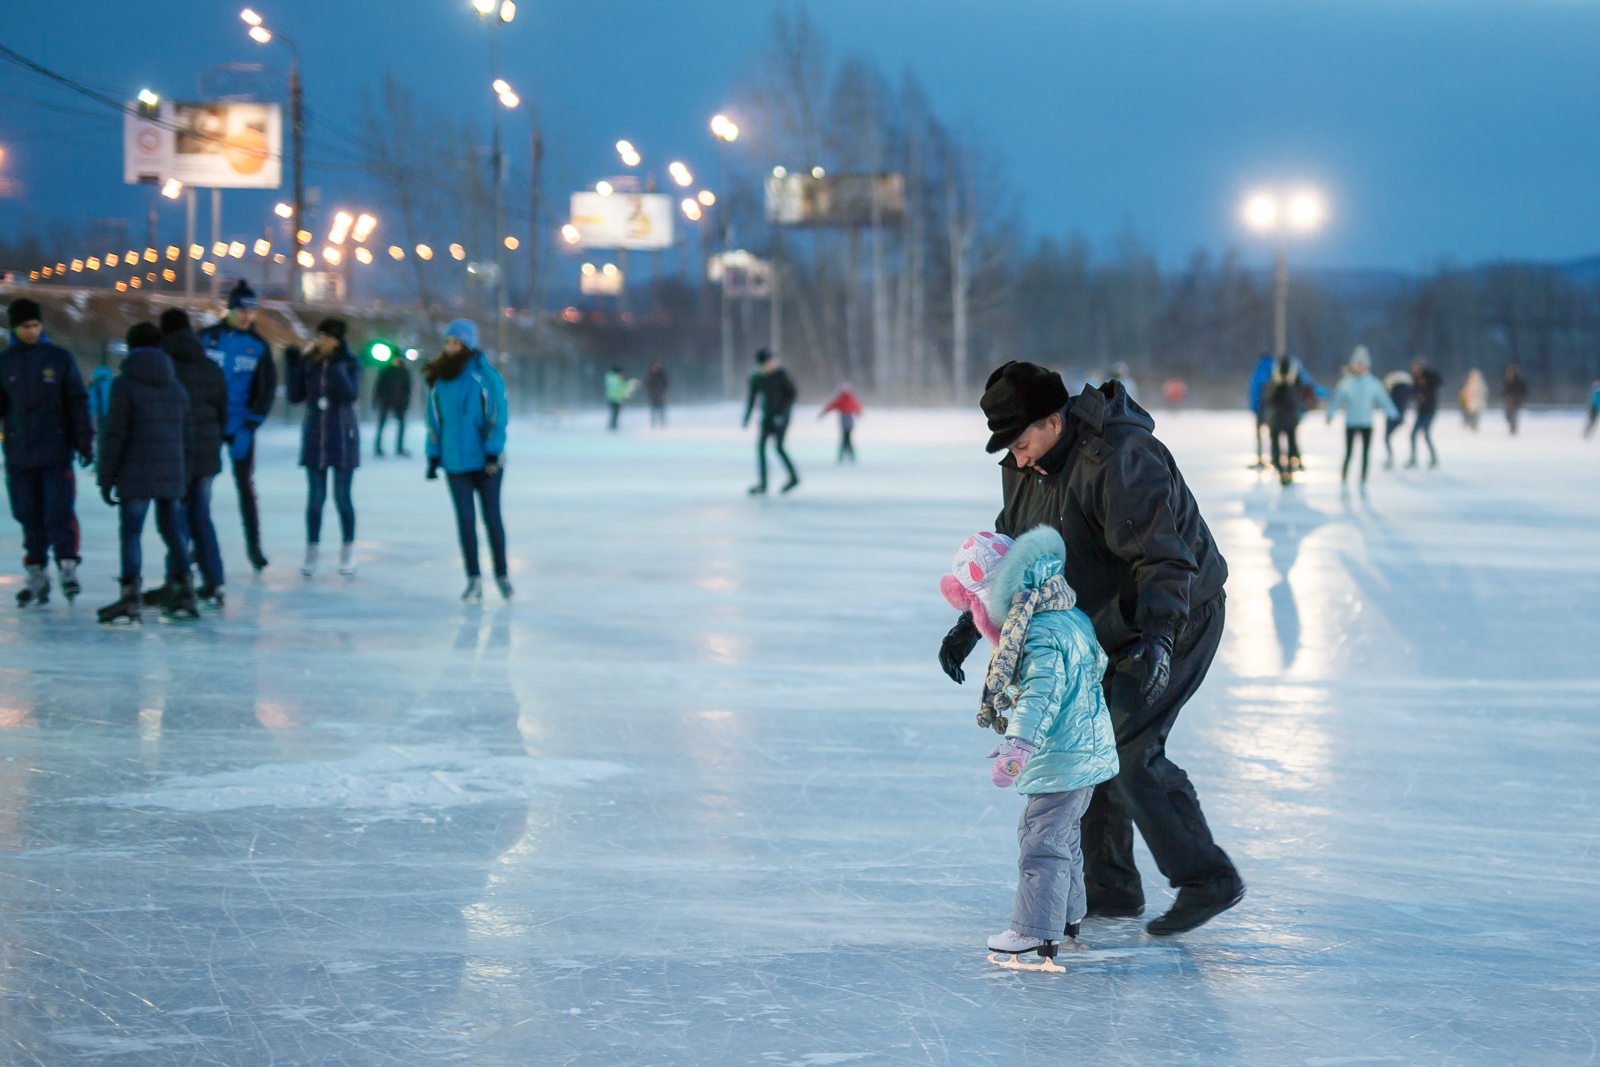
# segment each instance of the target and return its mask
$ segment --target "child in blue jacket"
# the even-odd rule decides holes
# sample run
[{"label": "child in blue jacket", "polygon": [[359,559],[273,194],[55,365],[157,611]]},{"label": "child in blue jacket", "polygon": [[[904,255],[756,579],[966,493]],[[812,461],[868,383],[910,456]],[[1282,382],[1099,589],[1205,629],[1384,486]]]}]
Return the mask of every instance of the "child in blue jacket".
[{"label": "child in blue jacket", "polygon": [[1058,531],[1041,525],[1014,541],[989,532],[968,539],[956,555],[954,569],[940,583],[947,600],[961,611],[971,610],[979,627],[996,646],[985,680],[979,723],[1003,734],[1004,741],[988,755],[992,758],[991,780],[1002,789],[1013,785],[1027,799],[1019,824],[1019,880],[1010,928],[988,940],[989,949],[1009,954],[1082,947],[1075,937],[1086,907],[1079,825],[1096,785],[1115,777],[1119,766],[1111,721],[1101,686],[1108,662],[1087,616],[1075,607],[1075,593],[1063,578],[1065,547]]}]

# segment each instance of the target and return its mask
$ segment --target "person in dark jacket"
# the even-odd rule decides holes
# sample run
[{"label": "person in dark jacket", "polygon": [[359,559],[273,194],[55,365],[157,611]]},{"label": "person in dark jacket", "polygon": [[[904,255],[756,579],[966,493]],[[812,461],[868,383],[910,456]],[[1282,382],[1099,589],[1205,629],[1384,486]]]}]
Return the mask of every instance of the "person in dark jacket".
[{"label": "person in dark jacket", "polygon": [[670,382],[668,374],[662,362],[656,361],[651,364],[646,375],[645,386],[650,412],[650,426],[666,428],[666,405]]},{"label": "person in dark jacket", "polygon": [[741,425],[747,427],[758,400],[761,406],[761,418],[757,449],[759,482],[748,491],[752,495],[766,494],[768,485],[766,448],[768,440],[772,440],[776,454],[788,471],[789,479],[780,491],[787,494],[800,484],[800,479],[784,447],[784,442],[797,392],[792,379],[768,350],[762,349],[756,353],[757,370],[749,378],[747,405]]},{"label": "person in dark jacket", "polygon": [[127,333],[128,354],[113,385],[98,468],[101,495],[107,504],[120,509],[121,598],[98,611],[101,624],[138,623],[141,619],[141,538],[146,516],[154,502],[157,528],[167,550],[167,583],[174,591],[161,608],[164,618],[188,620],[198,618],[198,608],[190,576],[188,551],[184,539],[182,508],[188,482],[184,456],[189,400],[175,373],[172,361],[161,348],[162,335],[153,324],[140,322]]},{"label": "person in dark jacket", "polygon": [[[185,429],[185,469],[187,484],[183,500],[183,537],[190,559],[199,566],[202,582],[196,593],[197,600],[217,608],[224,603],[224,568],[211,514],[212,481],[221,470],[221,452],[228,416],[228,394],[224,371],[208,357],[183,308],[168,308],[159,318],[162,348],[172,361],[175,375],[189,399]],[[143,593],[145,606],[161,606],[177,592],[173,586],[166,584]],[[168,574],[174,570],[175,562],[168,560]]]},{"label": "person in dark jacket", "polygon": [[94,434],[89,417],[87,392],[72,354],[43,337],[42,310],[36,302],[22,297],[8,305],[8,321],[14,339],[0,356],[0,421],[3,425],[6,482],[12,513],[23,529],[25,584],[16,596],[19,606],[47,603],[51,585],[46,568],[53,549],[64,594],[70,599],[77,594],[80,537],[74,504],[76,486],[71,462],[75,454],[85,467],[93,461]]},{"label": "person in dark jacket", "polygon": [[[1067,546],[1064,576],[1113,664],[1103,684],[1116,735],[1120,769],[1114,780],[1098,786],[1082,825],[1089,914],[1136,917],[1146,903],[1133,854],[1132,826],[1137,825],[1161,871],[1179,892],[1171,911],[1147,925],[1153,935],[1189,931],[1240,901],[1245,886],[1228,855],[1214,842],[1189,777],[1165,755],[1165,741],[1179,712],[1203,681],[1222,637],[1227,566],[1172,456],[1153,434],[1154,422],[1114,380],[1070,399],[1058,374],[1032,364],[1012,362],[992,374],[981,402],[992,432],[987,451],[1010,449],[1002,467],[1003,504],[994,531],[1014,537],[1042,524],[1059,530]],[[945,639],[939,659],[955,681],[979,634],[970,614],[964,614]]]},{"label": "person in dark jacket", "polygon": [[1390,398],[1396,409],[1396,418],[1390,419],[1386,418],[1384,441],[1386,455],[1384,469],[1389,470],[1393,468],[1394,457],[1391,439],[1394,433],[1403,423],[1415,391],[1411,374],[1402,370],[1396,370],[1384,376],[1383,381]]},{"label": "person in dark jacket", "polygon": [[341,528],[340,573],[349,576],[355,573],[354,539],[356,518],[352,498],[353,475],[359,464],[359,431],[356,404],[360,396],[360,366],[345,343],[346,323],[329,317],[319,324],[314,345],[303,355],[292,347],[286,354],[289,403],[308,405],[303,425],[300,461],[308,475],[307,546],[301,574],[312,577],[318,560],[321,522],[330,472],[333,479],[335,501]]},{"label": "person in dark jacket", "polygon": [[1518,433],[1520,413],[1526,402],[1529,387],[1519,364],[1511,364],[1506,368],[1502,387],[1504,408],[1510,432],[1513,436]]},{"label": "person in dark jacket", "polygon": [[396,446],[395,451],[398,456],[405,457],[411,454],[404,449],[405,417],[408,411],[412,392],[412,383],[410,371],[402,354],[396,353],[378,374],[374,388],[374,397],[377,407],[377,425],[375,435],[375,456],[383,456],[382,439],[387,419],[392,414],[397,424]]},{"label": "person in dark jacket", "polygon": [[1430,469],[1438,466],[1438,458],[1431,435],[1431,426],[1437,414],[1440,394],[1443,383],[1443,377],[1428,365],[1423,357],[1417,356],[1412,364],[1413,398],[1416,408],[1410,439],[1410,457],[1405,466],[1410,469],[1418,466],[1417,439],[1420,433],[1427,446],[1430,457]]},{"label": "person in dark jacket", "polygon": [[254,329],[258,303],[255,293],[242,278],[229,294],[227,318],[203,330],[200,336],[208,355],[223,369],[229,392],[228,421],[225,436],[229,449],[250,562],[258,572],[269,564],[261,549],[259,511],[253,483],[254,439],[257,428],[264,422],[273,405],[277,386],[277,374],[269,343]]},{"label": "person in dark jacket", "polygon": [[1279,473],[1281,485],[1290,485],[1300,457],[1297,439],[1297,428],[1304,411],[1304,399],[1309,381],[1298,361],[1286,355],[1278,357],[1263,392],[1263,407],[1266,413],[1271,437],[1271,463]]}]

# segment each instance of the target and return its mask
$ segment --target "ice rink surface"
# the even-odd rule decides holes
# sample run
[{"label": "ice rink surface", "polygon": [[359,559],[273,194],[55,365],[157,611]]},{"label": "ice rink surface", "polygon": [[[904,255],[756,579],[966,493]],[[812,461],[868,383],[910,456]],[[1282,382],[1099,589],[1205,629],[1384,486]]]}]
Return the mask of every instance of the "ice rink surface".
[{"label": "ice rink surface", "polygon": [[[76,605],[17,612],[17,528],[4,524],[0,652],[0,1063],[130,1064],[838,1065],[843,1064],[1590,1064],[1600,1056],[1600,441],[1581,442],[1576,415],[1533,415],[1515,441],[1492,413],[1477,437],[1441,418],[1439,470],[1374,472],[1369,499],[1339,499],[1336,432],[1308,419],[1306,483],[1288,493],[1253,471],[1246,414],[1157,414],[1158,430],[1188,475],[1231,567],[1228,634],[1209,680],[1178,721],[1171,747],[1250,886],[1243,905],[1187,937],[1156,941],[1133,921],[1086,923],[1091,952],[1062,975],[1020,975],[988,966],[981,945],[1010,918],[1019,798],[989,785],[973,681],[959,688],[938,673],[934,651],[953,616],[935,586],[956,545],[997,513],[999,480],[977,415],[870,411],[859,427],[859,468],[831,464],[832,425],[800,411],[793,449],[806,481],[792,497],[749,500],[750,441],[728,407],[680,411],[664,433],[630,409],[621,435],[606,435],[596,414],[518,421],[511,434],[506,504],[517,600],[463,610],[459,558],[443,483],[424,483],[420,459],[366,460],[356,479],[360,575],[299,577],[304,489],[291,427],[269,432],[258,464],[272,565],[260,580],[246,571],[231,480],[218,479],[215,508],[230,575],[228,608],[196,625],[102,632],[92,609],[114,597],[113,516],[80,481],[87,591]],[[1170,897],[1143,853],[1152,918]],[[148,532],[145,578],[154,585],[160,550]]]}]

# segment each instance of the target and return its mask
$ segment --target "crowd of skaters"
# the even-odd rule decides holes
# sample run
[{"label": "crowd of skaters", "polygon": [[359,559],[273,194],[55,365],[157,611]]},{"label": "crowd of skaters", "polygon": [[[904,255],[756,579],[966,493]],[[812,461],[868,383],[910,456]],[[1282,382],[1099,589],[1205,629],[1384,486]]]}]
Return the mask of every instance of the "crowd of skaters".
[{"label": "crowd of skaters", "polygon": [[[225,567],[211,515],[211,488],[226,450],[237,489],[247,558],[257,573],[267,568],[254,483],[257,432],[274,407],[279,373],[270,345],[255,328],[257,297],[242,279],[230,292],[225,317],[197,332],[183,309],[167,308],[157,323],[137,322],[126,333],[127,354],[116,374],[101,366],[85,385],[72,354],[48,338],[43,307],[24,297],[6,309],[12,342],[0,355],[0,407],[9,502],[23,535],[25,579],[16,599],[23,608],[47,604],[53,587],[48,564],[54,556],[61,593],[70,600],[81,591],[75,464],[94,468],[101,499],[118,511],[120,550],[119,597],[97,613],[103,625],[138,623],[148,607],[168,620],[192,621],[225,603]],[[456,516],[468,583],[462,599],[476,603],[482,596],[476,521],[481,510],[498,590],[506,600],[512,596],[500,503],[507,413],[505,382],[479,349],[476,324],[460,318],[446,326],[442,351],[424,365],[427,479],[445,474]],[[298,464],[307,471],[306,546],[300,573],[311,579],[319,566],[323,514],[331,487],[340,533],[338,568],[347,577],[356,573],[353,479],[362,457],[357,406],[361,393],[361,365],[346,343],[347,323],[331,316],[318,324],[311,346],[286,346],[283,357],[288,402],[305,407]],[[374,454],[380,455],[386,418],[397,420],[396,453],[404,456],[404,420],[411,393],[410,371],[398,360],[381,373],[374,389],[380,417]],[[163,582],[144,589],[140,535],[152,510],[165,550]]]}]

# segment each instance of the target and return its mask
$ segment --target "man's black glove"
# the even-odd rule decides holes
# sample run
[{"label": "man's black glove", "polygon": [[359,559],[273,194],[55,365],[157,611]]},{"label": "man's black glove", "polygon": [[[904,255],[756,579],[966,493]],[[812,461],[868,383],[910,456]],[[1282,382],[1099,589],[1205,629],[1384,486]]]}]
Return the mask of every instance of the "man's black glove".
[{"label": "man's black glove", "polygon": [[1170,632],[1156,630],[1146,633],[1127,647],[1117,663],[1117,670],[1132,671],[1137,663],[1142,662],[1146,673],[1140,688],[1141,697],[1146,704],[1154,701],[1167,687],[1170,676],[1173,639]]},{"label": "man's black glove", "polygon": [[487,476],[492,477],[498,473],[502,468],[499,455],[490,454],[485,456],[484,472]]},{"label": "man's black glove", "polygon": [[116,494],[114,486],[108,484],[101,486],[101,496],[103,500],[108,506],[117,507],[121,502],[119,498]]},{"label": "man's black glove", "polygon": [[948,632],[942,641],[939,657],[940,666],[949,677],[958,684],[963,683],[965,677],[962,665],[982,636],[974,621],[972,613],[968,611],[961,614],[957,622]]},{"label": "man's black glove", "polygon": [[425,478],[428,480],[436,480],[438,476],[438,472],[440,465],[440,461],[436,458],[429,457]]}]

